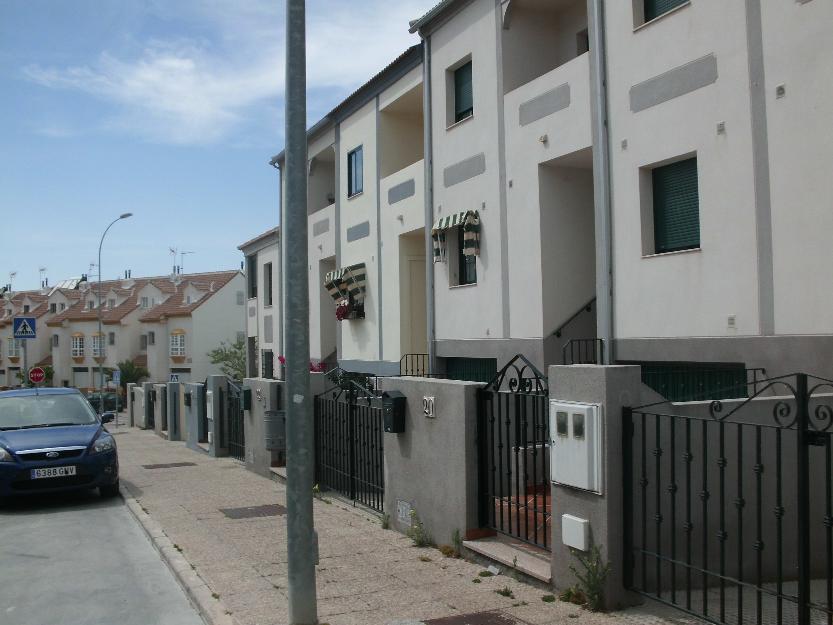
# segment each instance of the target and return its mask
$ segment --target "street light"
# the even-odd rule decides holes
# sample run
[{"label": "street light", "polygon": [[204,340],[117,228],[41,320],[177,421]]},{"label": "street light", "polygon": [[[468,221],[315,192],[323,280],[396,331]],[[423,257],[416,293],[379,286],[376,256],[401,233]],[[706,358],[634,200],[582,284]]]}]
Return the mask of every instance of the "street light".
[{"label": "street light", "polygon": [[99,368],[99,378],[100,382],[99,389],[99,413],[104,413],[104,382],[103,363],[104,343],[102,331],[102,322],[101,311],[102,305],[101,282],[102,271],[101,264],[101,252],[104,239],[110,228],[118,221],[131,217],[132,213],[128,212],[122,214],[108,225],[101,237],[98,253],[98,304],[97,308],[98,328],[98,336],[99,348],[98,352]]}]

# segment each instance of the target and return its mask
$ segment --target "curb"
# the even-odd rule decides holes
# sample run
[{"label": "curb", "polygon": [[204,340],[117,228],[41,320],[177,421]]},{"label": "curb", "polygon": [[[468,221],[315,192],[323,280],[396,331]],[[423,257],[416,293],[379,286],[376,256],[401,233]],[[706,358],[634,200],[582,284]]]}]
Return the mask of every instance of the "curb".
[{"label": "curb", "polygon": [[164,532],[158,522],[145,512],[137,501],[125,486],[120,486],[120,492],[128,508],[166,564],[189,599],[207,625],[238,625],[237,621],[228,612],[222,601],[214,597],[211,590]]}]

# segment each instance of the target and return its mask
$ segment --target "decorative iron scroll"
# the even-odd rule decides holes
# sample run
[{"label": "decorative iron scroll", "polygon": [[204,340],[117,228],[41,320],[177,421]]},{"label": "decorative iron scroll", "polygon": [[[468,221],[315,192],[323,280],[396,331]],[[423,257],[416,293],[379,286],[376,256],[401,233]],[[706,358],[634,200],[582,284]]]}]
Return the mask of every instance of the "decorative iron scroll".
[{"label": "decorative iron scroll", "polygon": [[518,354],[505,365],[486,386],[484,390],[501,391],[505,385],[509,392],[519,394],[548,394],[548,383],[546,378],[525,356]]},{"label": "decorative iron scroll", "polygon": [[[810,412],[809,424],[812,429],[821,432],[831,431],[833,427],[833,407],[828,404],[820,403]],[[809,390],[808,395],[809,401],[814,400],[814,394],[818,389],[826,387],[829,391],[827,392],[833,392],[833,382],[824,379],[822,382],[814,386]]]}]

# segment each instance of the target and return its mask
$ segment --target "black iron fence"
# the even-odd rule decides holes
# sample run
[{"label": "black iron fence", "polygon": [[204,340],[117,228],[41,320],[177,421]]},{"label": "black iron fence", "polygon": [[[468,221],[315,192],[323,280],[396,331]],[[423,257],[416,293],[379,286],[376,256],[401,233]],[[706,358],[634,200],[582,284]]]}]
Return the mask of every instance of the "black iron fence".
[{"label": "black iron fence", "polygon": [[427,376],[429,373],[429,354],[410,353],[403,355],[400,361],[400,376]]},{"label": "black iron fence", "polygon": [[480,525],[546,549],[550,549],[551,509],[549,446],[548,389],[545,377],[523,356],[518,355],[504,367],[486,387],[478,391],[479,501]]},{"label": "black iron fence", "polygon": [[672,411],[667,402],[624,411],[625,572],[627,587],[713,623],[833,623],[833,555],[832,454],[833,381],[798,374],[760,381],[746,399],[674,406]]},{"label": "black iron fence", "polygon": [[597,338],[590,338],[588,339],[573,339],[564,344],[562,348],[562,361],[564,365],[581,364],[600,364],[604,362],[604,340]]},{"label": "black iron fence", "polygon": [[[220,420],[223,424],[220,429],[226,434],[223,446],[227,447],[230,456],[241,461],[245,461],[245,438],[244,429],[243,388],[229,380],[225,394],[225,401],[221,400],[225,418]],[[220,388],[221,398],[223,397],[223,390]]]},{"label": "black iron fence", "polygon": [[320,488],[335,491],[352,500],[379,512],[384,512],[384,465],[383,444],[384,434],[382,409],[372,404],[371,394],[363,392],[361,387],[353,387],[351,382],[345,382],[346,389],[337,388],[315,397],[316,480]]}]

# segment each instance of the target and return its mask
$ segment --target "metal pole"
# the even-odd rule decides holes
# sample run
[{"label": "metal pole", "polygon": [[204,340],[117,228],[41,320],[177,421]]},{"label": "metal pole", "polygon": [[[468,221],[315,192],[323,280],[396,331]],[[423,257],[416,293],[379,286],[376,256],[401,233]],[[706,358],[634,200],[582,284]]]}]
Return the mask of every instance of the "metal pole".
[{"label": "metal pole", "polygon": [[102,274],[101,261],[101,255],[104,238],[109,230],[117,221],[131,217],[133,213],[124,213],[110,223],[101,236],[98,252],[98,296],[97,309],[98,331],[98,344],[99,348],[97,357],[99,362],[99,413],[104,413],[104,375],[103,373],[104,347],[101,312],[102,305],[101,290],[101,278]]},{"label": "metal pole", "polygon": [[305,41],[305,0],[287,0],[285,127],[286,145],[286,203],[283,223],[285,227],[283,251],[285,276],[284,335],[286,339],[287,441],[287,533],[289,621],[292,625],[314,625],[318,622],[317,613],[315,568],[317,549],[313,520],[313,426],[311,408],[309,368],[309,308],[307,230],[307,175]]},{"label": "metal pole", "polygon": [[797,506],[797,562],[798,566],[797,595],[797,621],[799,625],[809,625],[811,621],[810,604],[811,577],[810,556],[810,497],[808,432],[810,427],[809,416],[808,375],[799,373],[796,380],[797,428]]},{"label": "metal pole", "polygon": [[28,369],[27,346],[28,340],[22,340],[23,356],[23,377],[21,381],[21,386],[25,388],[28,384]]}]

